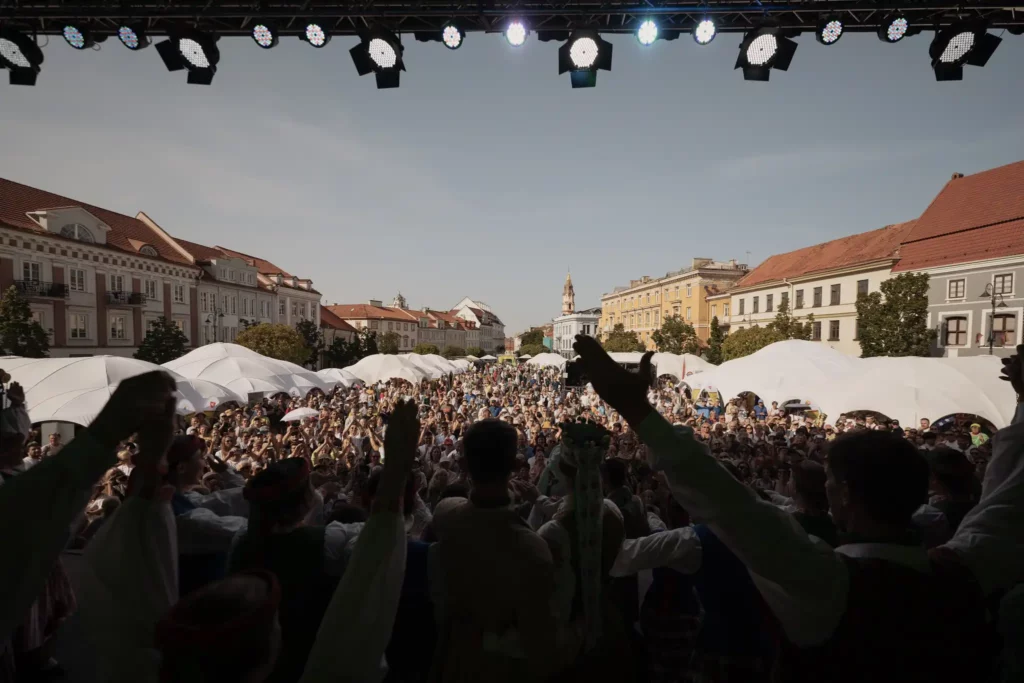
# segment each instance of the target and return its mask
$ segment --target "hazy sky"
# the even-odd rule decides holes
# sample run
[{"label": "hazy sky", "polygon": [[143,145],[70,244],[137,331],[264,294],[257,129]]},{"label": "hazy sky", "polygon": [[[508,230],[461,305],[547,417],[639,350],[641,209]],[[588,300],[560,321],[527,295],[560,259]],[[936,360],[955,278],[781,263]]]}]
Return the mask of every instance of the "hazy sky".
[{"label": "hazy sky", "polygon": [[770,83],[745,82],[734,67],[740,35],[719,35],[710,46],[698,47],[688,36],[643,49],[632,36],[614,37],[614,71],[600,73],[594,90],[571,90],[568,75],[557,76],[557,43],[529,42],[514,50],[498,35],[472,34],[458,52],[407,38],[401,89],[378,92],[372,76],[358,78],[347,52],[355,39],[338,37],[320,51],[292,38],[265,52],[247,38],[223,39],[219,71],[211,87],[185,85],[185,73],[167,73],[154,48],[132,54],[111,38],[99,51],[80,53],[51,37],[36,88],[10,87],[0,73],[0,175],[132,215],[142,209],[175,236],[258,254],[315,283],[326,303],[389,299],[400,289],[414,307],[448,308],[466,294],[491,304],[512,333],[557,315],[566,268],[571,266],[579,308],[598,305],[600,294],[643,274],[657,276],[686,265],[696,256],[759,262],[771,254],[917,217],[953,172],[971,173],[1024,158],[1024,38],[1007,35],[986,68],[967,67],[961,83],[935,83],[927,54],[931,33],[886,46],[873,35],[849,35],[828,48],[803,35],[789,73],[773,71]]}]

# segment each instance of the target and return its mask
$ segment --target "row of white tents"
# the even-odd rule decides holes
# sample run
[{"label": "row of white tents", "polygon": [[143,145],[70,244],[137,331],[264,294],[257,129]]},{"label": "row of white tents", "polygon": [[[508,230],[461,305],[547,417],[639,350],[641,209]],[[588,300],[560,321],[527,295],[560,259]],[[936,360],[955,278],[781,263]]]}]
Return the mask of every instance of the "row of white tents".
[{"label": "row of white tents", "polygon": [[[688,376],[717,367],[696,355],[687,354],[655,353],[652,358],[652,363],[658,376],[671,376],[678,380],[683,380]],[[565,357],[554,353],[543,353],[529,359],[526,364],[531,366],[564,368],[568,361]],[[613,352],[609,354],[617,363],[639,363],[644,354],[639,352]]]}]

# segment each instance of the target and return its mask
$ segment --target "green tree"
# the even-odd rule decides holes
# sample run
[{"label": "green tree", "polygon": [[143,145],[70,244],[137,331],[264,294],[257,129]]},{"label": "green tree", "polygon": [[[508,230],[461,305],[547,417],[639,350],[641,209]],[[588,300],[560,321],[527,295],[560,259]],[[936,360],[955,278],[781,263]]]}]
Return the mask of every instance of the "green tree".
[{"label": "green tree", "polygon": [[439,354],[440,351],[436,345],[428,343],[421,343],[414,346],[413,353],[422,355],[435,354]]},{"label": "green tree", "polygon": [[724,360],[731,360],[749,355],[771,344],[785,339],[781,333],[769,327],[763,327],[754,326],[732,332],[727,336],[722,344],[722,356]]},{"label": "green tree", "polygon": [[486,355],[484,350],[480,347],[469,347],[466,349],[467,355],[471,355],[478,358],[483,357],[481,356]]},{"label": "green tree", "polygon": [[314,369],[321,358],[325,347],[325,339],[322,331],[314,321],[303,319],[295,325],[296,331],[302,336],[304,343],[310,354],[306,364],[309,368]]},{"label": "green tree", "polygon": [[623,323],[617,323],[612,330],[601,342],[602,346],[607,352],[638,352],[646,350],[645,346],[641,343],[635,331],[625,331]]},{"label": "green tree", "polygon": [[378,346],[378,335],[376,331],[370,330],[364,328],[358,334],[358,339],[360,346],[360,353],[359,360],[365,357],[380,353]]},{"label": "green tree", "polygon": [[779,305],[775,320],[766,327],[779,333],[783,339],[789,339],[810,340],[812,334],[814,319],[813,313],[808,316],[806,322],[799,322],[791,313],[787,299],[783,299]]},{"label": "green tree", "polygon": [[286,324],[277,324],[263,323],[251,326],[239,333],[236,339],[236,343],[268,357],[287,361],[302,365],[308,360],[310,352],[301,334],[294,328]]},{"label": "green tree", "polygon": [[701,346],[693,326],[686,322],[678,315],[673,315],[664,319],[660,329],[653,333],[652,338],[660,352],[679,354],[688,353],[696,355],[701,354]]},{"label": "green tree", "polygon": [[544,336],[542,328],[534,328],[525,333],[520,336],[521,345],[543,345]]},{"label": "green tree", "polygon": [[527,345],[522,345],[518,352],[520,356],[525,355],[536,356],[543,353],[550,353],[550,350],[542,345],[536,344],[529,344]]},{"label": "green tree", "polygon": [[863,357],[892,356],[929,356],[937,332],[927,326],[929,278],[928,274],[904,273],[881,283],[879,292],[873,292],[859,297],[856,303],[859,340]]},{"label": "green tree", "polygon": [[375,333],[364,331],[356,334],[350,342],[337,337],[325,350],[325,362],[328,367],[344,368],[357,362],[367,356],[377,353]]},{"label": "green tree", "polygon": [[466,351],[464,348],[456,346],[446,346],[442,352],[443,358],[450,359],[459,358],[466,355]]},{"label": "green tree", "polygon": [[21,296],[15,286],[11,286],[0,298],[0,353],[10,355],[33,358],[47,357],[49,346],[48,331],[32,318],[31,309],[27,300]]},{"label": "green tree", "polygon": [[709,362],[717,365],[722,362],[722,346],[726,337],[717,317],[716,315],[711,320],[708,347],[705,352],[705,359]]},{"label": "green tree", "polygon": [[392,331],[384,333],[377,338],[377,346],[379,353],[394,355],[399,353],[401,337],[398,333]]},{"label": "green tree", "polygon": [[503,343],[498,343],[500,344],[496,344],[494,351],[495,354],[504,354],[505,352],[505,344]]},{"label": "green tree", "polygon": [[153,324],[147,332],[134,357],[138,359],[158,364],[162,364],[178,358],[185,354],[188,340],[183,331],[165,317],[161,315]]}]

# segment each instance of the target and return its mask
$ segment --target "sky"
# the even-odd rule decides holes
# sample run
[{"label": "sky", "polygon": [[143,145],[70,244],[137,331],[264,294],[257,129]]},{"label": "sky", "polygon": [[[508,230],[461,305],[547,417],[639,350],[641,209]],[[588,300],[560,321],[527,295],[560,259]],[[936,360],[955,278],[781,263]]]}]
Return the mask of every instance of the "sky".
[{"label": "sky", "polygon": [[490,304],[512,334],[559,315],[565,271],[571,268],[578,309],[599,305],[600,295],[643,275],[657,276],[688,266],[693,256],[756,263],[778,253],[917,217],[955,171],[967,174],[1024,159],[1024,37],[1008,35],[985,68],[966,67],[963,82],[936,83],[927,57],[930,33],[887,46],[871,34],[850,34],[828,48],[803,35],[789,72],[772,71],[770,83],[745,82],[733,68],[741,35],[722,34],[706,47],[686,37],[644,48],[631,36],[614,36],[613,71],[599,73],[597,88],[571,90],[568,74],[557,76],[557,43],[540,43],[533,35],[522,48],[511,48],[500,35],[471,34],[459,51],[407,38],[401,88],[377,91],[372,75],[358,78],[347,52],[356,39],[338,36],[320,51],[292,37],[266,52],[247,38],[222,38],[219,70],[211,87],[186,85],[184,72],[167,73],[153,47],[132,54],[112,38],[95,51],[78,52],[51,36],[36,88],[12,87],[0,78],[0,176],[130,215],[144,211],[174,236],[262,256],[294,274],[311,278],[327,304],[389,300],[401,290],[412,307],[449,308],[467,295]]}]

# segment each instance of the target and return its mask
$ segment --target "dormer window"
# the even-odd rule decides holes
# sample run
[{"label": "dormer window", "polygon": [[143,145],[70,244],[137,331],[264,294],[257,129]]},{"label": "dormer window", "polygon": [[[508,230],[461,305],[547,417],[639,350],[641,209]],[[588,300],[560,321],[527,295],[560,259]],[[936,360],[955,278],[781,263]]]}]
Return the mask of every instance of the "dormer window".
[{"label": "dormer window", "polygon": [[154,257],[159,257],[159,253],[156,248],[151,245],[143,245],[139,250],[139,254]]},{"label": "dormer window", "polygon": [[60,235],[64,237],[87,243],[95,243],[95,240],[91,232],[84,226],[77,223],[64,225],[60,231]]}]

